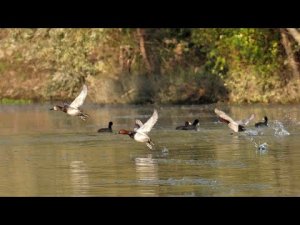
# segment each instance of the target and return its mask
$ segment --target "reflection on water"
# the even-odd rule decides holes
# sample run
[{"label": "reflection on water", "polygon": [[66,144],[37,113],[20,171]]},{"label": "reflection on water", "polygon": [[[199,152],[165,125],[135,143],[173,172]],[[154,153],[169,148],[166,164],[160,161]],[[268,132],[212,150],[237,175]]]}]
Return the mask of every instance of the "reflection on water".
[{"label": "reflection on water", "polygon": [[140,181],[153,181],[158,180],[158,172],[157,161],[156,161],[153,159],[151,154],[149,154],[147,158],[136,158],[135,161],[137,175],[137,179]]},{"label": "reflection on water", "polygon": [[[116,134],[119,129],[133,129],[135,119],[149,118],[153,111],[154,106],[109,106],[85,105],[85,110],[91,117],[86,121],[59,113],[49,112],[49,105],[34,104],[22,106],[0,106],[0,196],[300,196],[300,106],[256,105],[234,106],[218,105],[218,107],[234,118],[245,118],[253,112],[259,119],[249,122],[246,132],[232,134],[231,130],[223,124],[218,123],[213,110],[216,105],[190,106],[156,106],[160,118],[149,134],[158,147],[151,152],[144,144],[139,143],[128,137]],[[186,121],[192,121],[196,118],[200,119],[199,131],[183,131],[174,129]],[[108,121],[114,121],[113,133],[98,134],[97,129],[107,126]],[[256,129],[253,125],[266,115],[269,119],[269,127]]]},{"label": "reflection on water", "polygon": [[86,164],[82,161],[72,161],[70,164],[71,183],[72,185],[74,195],[78,195],[78,196],[86,194],[88,189],[89,189],[89,181],[88,172]]},{"label": "reflection on water", "polygon": [[[150,184],[152,183],[153,186],[158,186],[157,181],[159,180],[158,173],[158,168],[157,161],[156,161],[152,158],[152,154],[147,154],[149,155],[145,158],[135,158],[135,164],[137,180],[141,185]],[[148,188],[141,190],[141,194],[145,195],[146,196],[155,196],[158,194],[155,192],[155,188],[151,187],[152,188]]]}]

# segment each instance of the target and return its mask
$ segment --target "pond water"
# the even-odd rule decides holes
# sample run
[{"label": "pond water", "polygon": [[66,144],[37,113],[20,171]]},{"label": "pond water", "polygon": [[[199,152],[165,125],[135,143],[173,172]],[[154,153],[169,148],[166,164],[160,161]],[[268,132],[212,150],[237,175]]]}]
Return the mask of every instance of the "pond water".
[{"label": "pond water", "polygon": [[[82,110],[91,116],[85,121],[67,115],[61,112],[50,111],[50,104],[34,104],[16,106],[0,105],[0,196],[300,196],[300,105],[216,105],[235,119],[244,119],[254,112],[255,118],[248,126],[246,132],[232,134],[226,124],[218,122],[214,111],[215,105],[171,106],[118,106],[84,105]],[[149,150],[146,145],[135,141],[126,135],[116,134],[119,129],[132,129],[136,118],[144,122],[152,115],[154,107],[158,110],[159,119],[149,135],[155,144],[156,150]],[[175,130],[176,126],[183,125],[186,120],[192,121],[197,118],[201,121],[197,131],[183,131]],[[269,127],[260,129],[254,128],[254,123],[262,120],[266,114],[269,119]],[[99,128],[106,127],[109,121],[114,121],[113,133],[96,133]],[[258,146],[266,146],[259,151]]]}]

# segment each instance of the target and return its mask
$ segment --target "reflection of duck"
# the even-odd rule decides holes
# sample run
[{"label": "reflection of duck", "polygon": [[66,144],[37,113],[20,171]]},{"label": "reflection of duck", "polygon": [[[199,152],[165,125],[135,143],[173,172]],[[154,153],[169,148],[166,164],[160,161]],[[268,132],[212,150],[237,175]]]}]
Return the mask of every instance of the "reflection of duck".
[{"label": "reflection of duck", "polygon": [[264,121],[262,122],[255,123],[255,127],[261,127],[268,126],[268,120],[267,116],[264,116],[263,120],[264,118]]},{"label": "reflection of duck", "polygon": [[101,128],[97,131],[100,132],[112,132],[112,128],[113,122],[110,121],[107,128]]},{"label": "reflection of duck", "polygon": [[56,105],[52,108],[49,110],[60,111],[66,113],[71,116],[78,116],[83,120],[87,120],[85,119],[89,116],[88,115],[82,112],[79,108],[84,102],[85,99],[87,95],[87,86],[83,84],[83,88],[81,92],[70,105],[66,103],[63,104],[63,106]]},{"label": "reflection of duck", "polygon": [[223,111],[216,109],[215,108],[215,113],[219,116],[219,120],[222,122],[227,123],[229,128],[233,130],[235,132],[241,132],[246,130],[245,126],[254,118],[254,114],[252,114],[249,118],[242,121],[235,121],[225,113]]},{"label": "reflection of duck", "polygon": [[146,158],[136,158],[135,161],[137,175],[138,180],[145,181],[154,181],[158,180],[158,172],[157,161],[153,159],[151,154]]},{"label": "reflection of duck", "polygon": [[86,164],[82,161],[72,161],[70,164],[70,170],[72,186],[74,191],[74,194],[81,194],[86,193],[88,188],[89,188],[89,181],[88,172]]},{"label": "reflection of duck", "polygon": [[155,124],[157,122],[158,118],[157,110],[154,110],[153,114],[144,125],[140,120],[136,120],[136,124],[134,130],[132,131],[130,131],[122,129],[119,132],[119,134],[128,135],[132,138],[138,142],[142,142],[146,143],[147,147],[151,149],[152,149],[154,144],[148,135],[148,134],[151,130]]},{"label": "reflection of duck", "polygon": [[151,154],[147,156],[149,157],[137,158],[135,160],[136,178],[137,182],[145,185],[140,185],[138,190],[142,197],[143,196],[158,196],[158,189],[155,187],[159,187],[159,180],[158,167],[157,160],[153,159]]},{"label": "reflection of duck", "polygon": [[197,126],[199,125],[199,120],[197,119],[195,119],[192,125],[189,121],[186,121],[184,126],[180,126],[176,127],[176,130],[197,130]]}]

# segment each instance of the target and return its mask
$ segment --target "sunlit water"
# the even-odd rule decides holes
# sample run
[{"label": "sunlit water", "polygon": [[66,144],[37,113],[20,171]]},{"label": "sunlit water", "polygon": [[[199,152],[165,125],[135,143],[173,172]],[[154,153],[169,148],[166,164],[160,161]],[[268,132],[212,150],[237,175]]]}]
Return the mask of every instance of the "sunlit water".
[{"label": "sunlit water", "polygon": [[[91,116],[86,122],[59,112],[49,111],[50,104],[42,105],[10,106],[0,105],[0,196],[300,196],[300,105],[290,105],[286,106],[272,105],[231,106],[219,105],[217,106],[237,120],[247,118],[252,112],[257,116],[248,126],[248,131],[234,135],[225,124],[219,123],[213,111],[215,105],[196,106],[156,106],[160,119],[149,134],[156,146],[155,150],[149,150],[144,143],[138,143],[127,136],[114,133],[101,134],[96,132],[99,128],[106,127],[110,120],[114,122],[113,128],[116,133],[120,128],[132,129],[136,118],[145,122],[153,112],[154,106],[116,106],[84,105],[83,109]],[[186,120],[193,121],[197,117],[200,121],[199,131],[175,131],[176,126],[183,125]],[[269,127],[260,129],[254,128],[254,123],[262,120],[264,114],[269,117]]]}]

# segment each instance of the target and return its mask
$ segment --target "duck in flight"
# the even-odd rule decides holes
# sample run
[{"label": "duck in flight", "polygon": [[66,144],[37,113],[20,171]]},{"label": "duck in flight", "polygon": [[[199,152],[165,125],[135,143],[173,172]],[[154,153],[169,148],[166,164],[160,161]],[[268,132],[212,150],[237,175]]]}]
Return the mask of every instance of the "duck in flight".
[{"label": "duck in flight", "polygon": [[241,132],[246,130],[245,126],[255,117],[253,113],[248,119],[247,119],[240,121],[235,121],[229,116],[224,112],[220,110],[216,109],[215,108],[214,112],[218,115],[219,119],[219,121],[223,122],[228,124],[228,127],[234,131],[235,132]]},{"label": "duck in flight", "polygon": [[101,128],[96,132],[112,132],[112,127],[113,123],[111,120],[108,124],[108,127],[106,128]]},{"label": "duck in flight", "polygon": [[71,104],[64,103],[63,106],[57,105],[56,105],[52,108],[49,110],[60,111],[61,111],[71,116],[78,116],[83,120],[85,121],[88,116],[88,115],[82,112],[79,108],[81,106],[82,106],[86,98],[87,94],[87,86],[83,84],[83,88],[81,92],[75,99]]},{"label": "duck in flight", "polygon": [[143,124],[140,120],[136,120],[135,122],[135,126],[132,132],[124,129],[119,130],[118,134],[129,135],[129,137],[133,138],[135,141],[140,142],[146,143],[147,147],[152,150],[154,145],[154,144],[148,135],[148,134],[151,130],[157,121],[158,119],[158,114],[156,109],[155,109],[151,117]]}]

